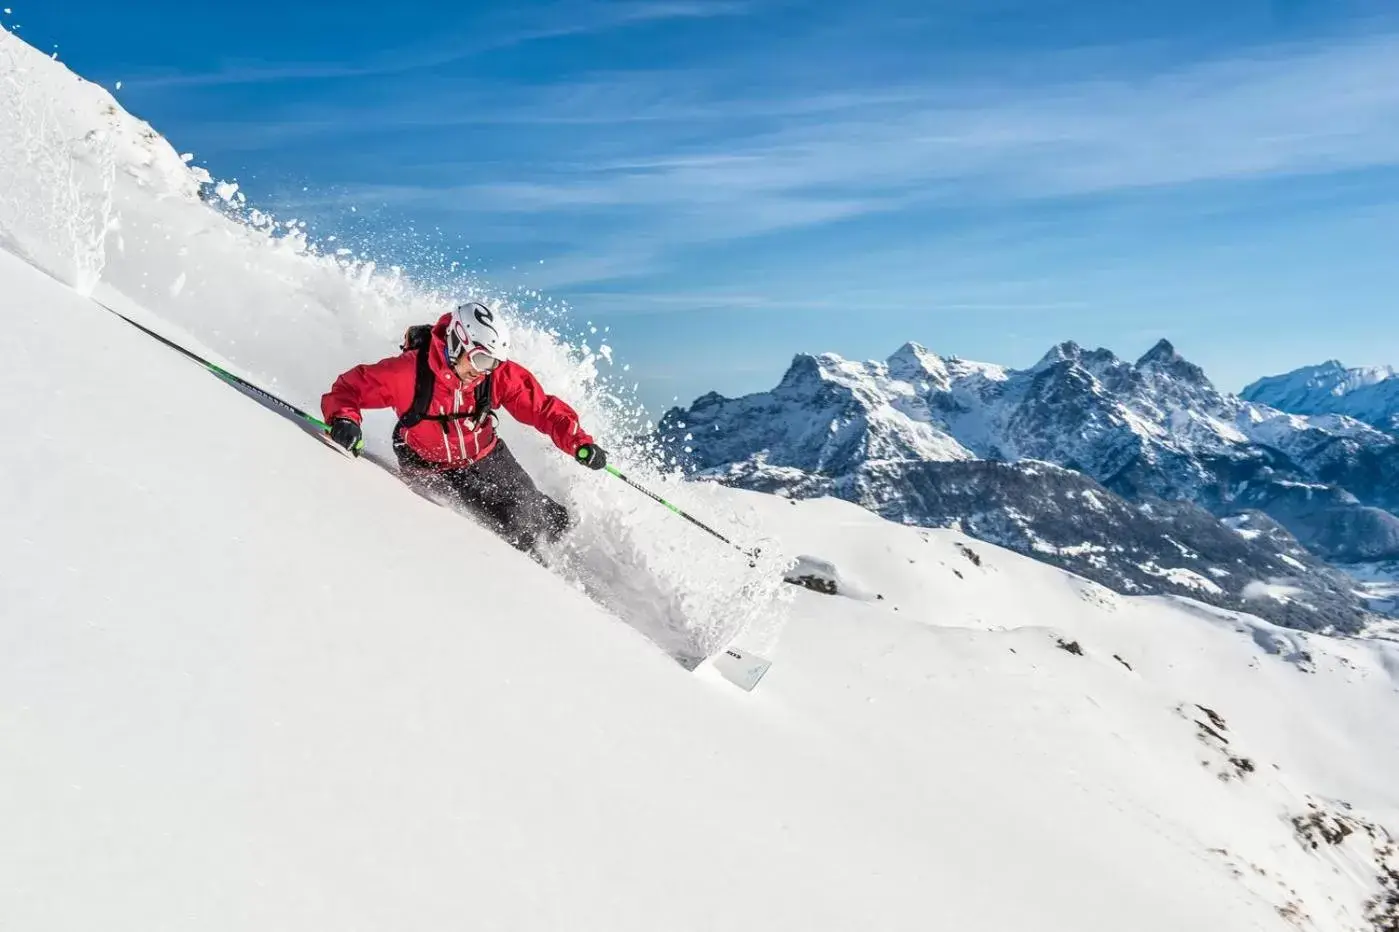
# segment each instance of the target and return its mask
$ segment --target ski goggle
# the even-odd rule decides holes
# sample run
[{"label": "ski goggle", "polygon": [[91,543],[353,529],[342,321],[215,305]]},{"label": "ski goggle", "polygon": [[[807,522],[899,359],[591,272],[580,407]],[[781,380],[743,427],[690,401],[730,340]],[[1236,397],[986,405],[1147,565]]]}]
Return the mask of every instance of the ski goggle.
[{"label": "ski goggle", "polygon": [[467,352],[467,359],[475,369],[481,372],[491,372],[499,365],[500,360],[492,355],[483,347],[478,344],[472,346]]}]

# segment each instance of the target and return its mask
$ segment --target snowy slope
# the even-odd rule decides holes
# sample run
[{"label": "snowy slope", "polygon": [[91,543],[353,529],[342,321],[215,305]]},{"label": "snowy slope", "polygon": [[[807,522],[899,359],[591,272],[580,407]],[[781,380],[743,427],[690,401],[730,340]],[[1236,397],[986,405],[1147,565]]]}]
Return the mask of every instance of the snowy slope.
[{"label": "snowy slope", "polygon": [[[839,595],[779,585],[771,565],[753,569],[618,483],[537,454],[534,465],[586,516],[585,560],[557,576],[458,516],[410,493],[387,471],[343,458],[69,288],[72,282],[305,401],[352,348],[371,345],[432,302],[404,284],[402,306],[360,287],[315,256],[291,254],[179,195],[141,187],[139,166],[117,162],[113,214],[127,247],[65,268],[61,217],[0,215],[0,410],[7,433],[0,457],[0,928],[34,930],[487,928],[620,930],[765,928],[1002,930],[1377,929],[1396,919],[1382,877],[1399,865],[1382,829],[1399,830],[1399,642],[1312,636],[1185,601],[1120,598],[1088,581],[951,532],[899,527],[846,503],[668,484],[681,501],[740,537],[829,564]],[[681,669],[653,642],[738,614],[777,662],[755,694]],[[36,70],[23,88],[27,105],[79,109],[71,75],[0,32],[0,54]],[[526,344],[553,381],[593,389],[587,357],[538,332]],[[161,282],[182,257],[225,291],[188,307]],[[339,348],[294,353],[279,344],[333,320],[343,331]],[[15,175],[7,194],[45,204],[47,174]],[[56,380],[53,350],[77,332],[90,349]],[[621,434],[626,424],[587,393],[601,428]],[[190,233],[171,253],[156,230]]]},{"label": "snowy slope", "polygon": [[1391,366],[1348,368],[1334,359],[1318,365],[1301,368],[1281,375],[1265,377],[1250,384],[1241,393],[1249,401],[1298,414],[1342,414],[1363,421],[1385,430],[1399,430],[1399,373]]},{"label": "snowy slope", "polygon": [[[0,254],[6,295],[3,402],[12,428],[0,494],[8,516],[0,708],[5,709],[0,914],[24,929],[129,928],[392,928],[465,924],[490,928],[925,928],[929,911],[956,928],[1284,928],[1276,909],[1301,910],[1321,929],[1362,928],[1363,901],[1378,889],[1363,844],[1319,855],[1298,842],[1288,819],[1343,798],[1367,821],[1399,817],[1395,644],[1310,638],[1253,620],[1129,599],[951,533],[897,528],[844,504],[746,496],[787,544],[803,543],[837,565],[864,600],[799,593],[796,617],[775,652],[778,665],[752,697],[684,672],[631,630],[470,523],[409,494],[383,471],[347,461],[78,297]],[[48,395],[52,421],[23,417],[43,395],[46,345],[75,320],[109,348],[88,369],[123,425],[103,438],[54,426],[80,422],[92,403],[84,391]],[[497,584],[454,602],[453,577],[488,560]],[[1229,749],[1201,741],[1199,703],[1228,721]],[[217,423],[198,443],[168,444],[171,424]],[[1057,639],[1078,641],[1085,657],[1058,649]],[[1254,770],[1242,774],[1228,756],[1246,755]]]}]

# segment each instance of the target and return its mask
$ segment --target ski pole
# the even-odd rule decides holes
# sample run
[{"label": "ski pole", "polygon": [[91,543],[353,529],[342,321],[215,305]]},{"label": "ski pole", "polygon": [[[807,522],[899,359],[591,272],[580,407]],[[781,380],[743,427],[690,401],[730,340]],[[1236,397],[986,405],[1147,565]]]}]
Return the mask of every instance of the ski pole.
[{"label": "ski pole", "polygon": [[752,550],[746,550],[726,537],[673,504],[626,476],[615,467],[609,464],[604,467],[606,471],[649,497],[726,544],[738,550],[751,560],[756,561],[759,552],[756,548]]},{"label": "ski pole", "polygon": [[329,430],[328,424],[244,379],[229,372],[169,339],[100,302],[94,302],[118,317],[169,347],[181,353],[225,381],[247,390],[263,400],[281,409],[292,416],[323,430]]}]

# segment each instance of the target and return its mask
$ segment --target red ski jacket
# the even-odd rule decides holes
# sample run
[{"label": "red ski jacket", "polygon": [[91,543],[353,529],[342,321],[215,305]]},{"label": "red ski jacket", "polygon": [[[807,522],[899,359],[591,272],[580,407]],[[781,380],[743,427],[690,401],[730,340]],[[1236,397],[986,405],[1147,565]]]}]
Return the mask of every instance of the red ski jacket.
[{"label": "red ski jacket", "polygon": [[[415,390],[418,349],[413,349],[371,364],[358,365],[339,376],[320,402],[326,423],[341,417],[360,423],[362,409],[391,408],[401,417],[411,409]],[[491,408],[502,407],[515,419],[546,434],[563,451],[573,457],[580,446],[594,441],[580,428],[577,413],[559,398],[547,394],[532,373],[517,362],[500,362],[491,377]],[[493,418],[482,417],[473,431],[470,425],[476,418],[435,421],[425,419],[402,433],[409,449],[436,467],[453,468],[475,462],[491,452],[498,441]],[[473,413],[474,390],[480,379],[465,383],[448,364],[445,355],[445,333],[449,315],[444,315],[432,329],[431,344],[426,350],[434,378],[434,389],[427,415]]]}]

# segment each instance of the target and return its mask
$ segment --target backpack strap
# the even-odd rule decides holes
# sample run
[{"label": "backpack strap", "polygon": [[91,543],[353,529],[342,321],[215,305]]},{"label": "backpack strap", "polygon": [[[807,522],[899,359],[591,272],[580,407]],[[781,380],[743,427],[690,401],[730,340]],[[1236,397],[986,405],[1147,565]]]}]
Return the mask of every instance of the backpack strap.
[{"label": "backpack strap", "polygon": [[494,371],[487,373],[477,384],[474,391],[473,411],[478,417],[478,425],[487,416],[495,418],[494,409],[492,402],[492,390]]},{"label": "backpack strap", "polygon": [[400,418],[396,432],[414,427],[426,417],[435,387],[435,377],[431,369],[429,358],[430,345],[419,345],[417,353],[414,395],[410,409]]}]

